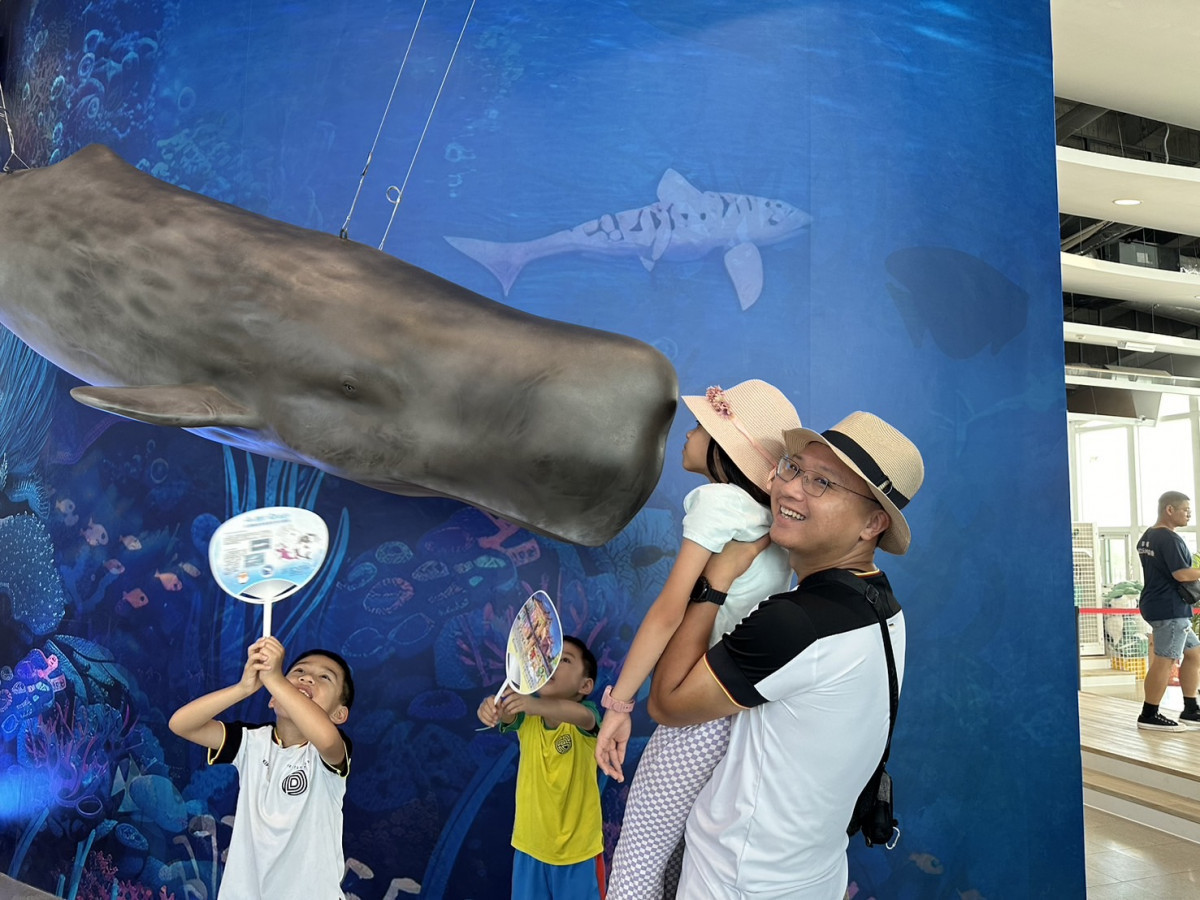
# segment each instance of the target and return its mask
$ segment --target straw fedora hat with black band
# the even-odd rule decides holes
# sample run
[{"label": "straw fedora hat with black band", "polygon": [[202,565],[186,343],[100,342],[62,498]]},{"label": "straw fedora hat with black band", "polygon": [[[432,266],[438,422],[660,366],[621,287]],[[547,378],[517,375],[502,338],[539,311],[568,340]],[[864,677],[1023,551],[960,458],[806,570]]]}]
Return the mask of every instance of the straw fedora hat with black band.
[{"label": "straw fedora hat with black band", "polygon": [[783,431],[801,428],[801,421],[794,407],[779,389],[761,380],[748,380],[727,389],[711,386],[704,395],[683,396],[682,399],[702,427],[752,482],[769,492],[771,476],[784,452]]},{"label": "straw fedora hat with black band", "polygon": [[788,431],[784,437],[788,455],[797,456],[809,443],[818,442],[829,447],[839,459],[865,480],[874,496],[890,516],[891,525],[879,538],[878,548],[896,555],[904,555],[909,548],[911,536],[908,524],[901,511],[921,487],[924,475],[923,460],[917,447],[899,431],[874,414],[860,411],[851,414],[832,428],[820,433],[804,428]]}]

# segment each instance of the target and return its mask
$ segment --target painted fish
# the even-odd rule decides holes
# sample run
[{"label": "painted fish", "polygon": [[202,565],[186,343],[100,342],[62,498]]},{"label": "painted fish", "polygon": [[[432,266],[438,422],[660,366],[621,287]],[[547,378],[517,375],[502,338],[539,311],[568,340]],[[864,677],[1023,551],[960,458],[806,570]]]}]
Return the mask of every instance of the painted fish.
[{"label": "painted fish", "polygon": [[141,588],[136,588],[131,591],[122,593],[122,599],[135,609],[145,607],[149,602],[149,598]]},{"label": "painted fish", "polygon": [[73,500],[64,497],[55,503],[55,508],[59,514],[63,516],[64,525],[72,526],[78,522],[78,515],[75,514],[76,505]]},{"label": "painted fish", "polygon": [[930,874],[944,874],[944,867],[938,858],[929,853],[912,853],[909,858],[923,872]]},{"label": "painted fish", "polygon": [[86,528],[80,532],[89,546],[93,547],[107,545],[108,541],[108,533],[103,525],[95,522],[89,517],[89,522]]},{"label": "painted fish", "polygon": [[161,573],[156,570],[154,575],[160,582],[165,589],[172,592],[181,590],[183,586],[182,582],[176,574],[172,572]]},{"label": "painted fish", "polygon": [[763,268],[759,247],[778,243],[796,235],[812,221],[811,216],[785,201],[744,194],[700,191],[673,169],[666,170],[659,183],[656,203],[600,217],[567,230],[525,242],[494,242],[446,235],[449,244],[484,266],[499,280],[506,297],[524,266],[533,260],[568,253],[581,253],[638,258],[649,272],[659,260],[682,261],[699,259],[716,250],[723,251],[726,270],[734,286],[743,311],[758,301],[763,285]]},{"label": "painted fish", "polygon": [[139,539],[134,535],[122,535],[119,540],[126,548],[127,550],[134,551],[142,549],[142,545]]},{"label": "painted fish", "polygon": [[118,575],[123,573],[125,569],[124,565],[119,560],[112,558],[104,562],[104,566],[110,573]]}]

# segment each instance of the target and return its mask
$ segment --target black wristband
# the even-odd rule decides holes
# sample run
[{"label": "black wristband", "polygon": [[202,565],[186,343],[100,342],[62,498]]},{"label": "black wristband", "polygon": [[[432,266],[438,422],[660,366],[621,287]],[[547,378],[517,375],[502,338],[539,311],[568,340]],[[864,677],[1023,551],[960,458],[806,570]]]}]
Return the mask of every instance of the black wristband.
[{"label": "black wristband", "polygon": [[692,590],[689,600],[694,603],[707,602],[720,606],[725,602],[728,593],[715,590],[706,577],[701,575],[697,580]]}]

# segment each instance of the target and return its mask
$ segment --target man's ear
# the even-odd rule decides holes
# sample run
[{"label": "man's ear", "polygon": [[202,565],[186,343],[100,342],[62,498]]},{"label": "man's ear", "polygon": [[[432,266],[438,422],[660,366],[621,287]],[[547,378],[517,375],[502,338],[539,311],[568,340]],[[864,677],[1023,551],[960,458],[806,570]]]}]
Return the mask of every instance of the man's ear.
[{"label": "man's ear", "polygon": [[877,542],[879,538],[890,526],[891,522],[890,515],[880,507],[872,511],[860,535],[861,540]]},{"label": "man's ear", "polygon": [[339,725],[344,724],[348,718],[349,714],[349,709],[342,704],[329,715],[334,724]]}]

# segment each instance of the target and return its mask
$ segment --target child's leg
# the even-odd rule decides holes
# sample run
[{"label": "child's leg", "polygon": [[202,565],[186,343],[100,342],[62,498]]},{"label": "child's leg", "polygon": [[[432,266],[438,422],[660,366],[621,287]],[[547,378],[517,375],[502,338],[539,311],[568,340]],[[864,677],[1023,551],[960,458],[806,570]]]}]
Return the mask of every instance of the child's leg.
[{"label": "child's leg", "polygon": [[646,900],[663,896],[664,876],[669,859],[682,838],[686,821],[696,798],[727,749],[731,719],[722,719],[681,728],[657,727],[639,762],[627,799],[620,837],[614,852],[608,895],[609,900]]},{"label": "child's leg", "polygon": [[677,896],[679,883],[682,870],[682,862],[685,850],[685,840],[681,837],[665,866],[663,880],[663,890],[662,894],[663,900],[674,900]]}]

